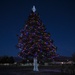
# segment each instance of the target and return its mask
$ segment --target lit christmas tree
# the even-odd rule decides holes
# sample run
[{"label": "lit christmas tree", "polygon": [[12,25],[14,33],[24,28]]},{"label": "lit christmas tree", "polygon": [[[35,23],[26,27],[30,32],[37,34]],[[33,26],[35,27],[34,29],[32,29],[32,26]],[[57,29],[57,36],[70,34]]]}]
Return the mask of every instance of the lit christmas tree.
[{"label": "lit christmas tree", "polygon": [[37,59],[38,61],[39,62],[44,62],[48,59],[54,59],[52,58],[56,57],[56,48],[53,44],[53,41],[50,36],[51,36],[49,32],[48,34],[46,31],[46,29],[40,18],[38,12],[37,14],[36,9],[34,5],[32,9],[32,10],[24,27],[20,32],[21,32],[21,33],[18,38],[18,42],[17,46],[20,50],[19,56],[23,58],[25,60],[29,59],[28,60],[29,62],[30,59],[34,59],[34,69],[32,70],[37,71],[38,71]]}]

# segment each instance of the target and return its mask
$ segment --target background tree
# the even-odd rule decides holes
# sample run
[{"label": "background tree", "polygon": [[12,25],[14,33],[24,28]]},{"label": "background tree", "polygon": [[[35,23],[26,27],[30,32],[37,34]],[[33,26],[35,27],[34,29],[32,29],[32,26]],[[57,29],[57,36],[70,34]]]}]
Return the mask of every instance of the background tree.
[{"label": "background tree", "polygon": [[13,57],[11,56],[12,57],[4,56],[2,58],[1,56],[0,63],[5,64],[3,63],[8,63],[13,64],[15,62]]},{"label": "background tree", "polygon": [[9,57],[9,63],[13,64],[15,62],[14,57],[10,56],[12,57]]},{"label": "background tree", "polygon": [[35,6],[33,6],[32,10],[24,27],[20,32],[21,32],[21,33],[18,38],[18,42],[17,46],[20,50],[19,56],[23,58],[25,60],[35,59],[34,60],[34,64],[37,60],[38,58],[38,62],[45,62],[47,58],[48,59],[53,59],[56,55],[56,48],[53,44],[53,39],[52,41],[50,33],[46,32],[46,29],[40,18],[38,13],[36,11]]}]

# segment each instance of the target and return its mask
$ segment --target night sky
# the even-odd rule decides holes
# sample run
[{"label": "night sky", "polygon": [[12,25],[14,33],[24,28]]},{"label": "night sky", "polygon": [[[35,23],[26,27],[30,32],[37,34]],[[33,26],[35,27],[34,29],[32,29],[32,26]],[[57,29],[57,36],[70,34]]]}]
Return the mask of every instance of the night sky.
[{"label": "night sky", "polygon": [[57,54],[65,56],[71,56],[75,51],[75,1],[73,0],[0,0],[0,56],[8,55],[9,56],[17,56],[19,51],[16,47],[17,42],[18,44],[18,39],[16,35],[20,33],[20,29],[22,29],[23,28],[26,21],[27,20],[30,13],[33,5],[37,6],[36,7],[37,12],[39,13],[40,17],[44,24],[47,30],[46,31],[51,33],[51,37],[54,41],[54,45],[57,46]]}]

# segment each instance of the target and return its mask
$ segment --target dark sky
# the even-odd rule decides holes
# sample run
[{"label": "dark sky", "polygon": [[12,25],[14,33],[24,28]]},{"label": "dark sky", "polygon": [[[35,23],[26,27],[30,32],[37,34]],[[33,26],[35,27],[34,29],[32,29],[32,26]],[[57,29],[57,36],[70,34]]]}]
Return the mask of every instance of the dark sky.
[{"label": "dark sky", "polygon": [[0,56],[8,55],[9,56],[17,56],[19,51],[19,50],[15,48],[17,47],[15,47],[18,41],[16,34],[19,34],[20,33],[20,29],[24,27],[25,22],[27,19],[31,11],[33,5],[35,5],[38,13],[40,14],[40,17],[43,22],[44,23],[46,28],[47,28],[47,32],[50,32],[51,33],[51,37],[54,41],[54,43],[57,47],[57,52],[59,55],[70,56],[75,52],[75,1],[73,0],[0,0]]}]

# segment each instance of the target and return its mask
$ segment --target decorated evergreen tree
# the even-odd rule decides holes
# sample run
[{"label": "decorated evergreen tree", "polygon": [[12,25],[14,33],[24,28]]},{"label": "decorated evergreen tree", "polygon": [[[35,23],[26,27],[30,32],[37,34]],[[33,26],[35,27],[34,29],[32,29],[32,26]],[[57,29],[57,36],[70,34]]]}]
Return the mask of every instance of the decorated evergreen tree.
[{"label": "decorated evergreen tree", "polygon": [[53,39],[52,41],[50,33],[48,33],[47,34],[46,29],[40,18],[38,12],[37,14],[36,9],[34,5],[32,9],[32,10],[28,18],[28,20],[27,20],[25,25],[23,29],[20,31],[21,33],[18,37],[18,42],[17,46],[20,50],[19,56],[23,58],[24,60],[31,61],[29,60],[34,59],[34,69],[32,70],[37,71],[38,71],[37,59],[39,63],[44,62],[48,59],[53,59],[56,55],[56,48],[53,44]]}]

